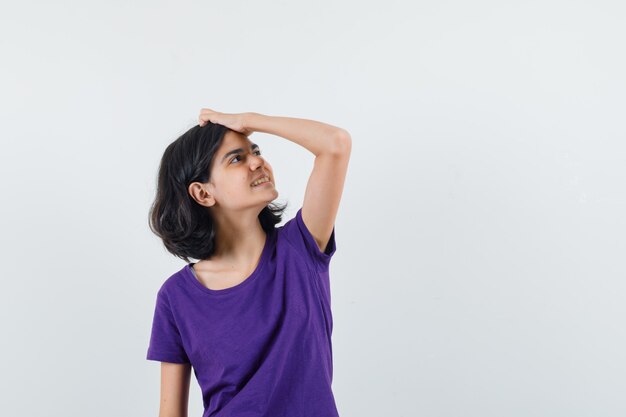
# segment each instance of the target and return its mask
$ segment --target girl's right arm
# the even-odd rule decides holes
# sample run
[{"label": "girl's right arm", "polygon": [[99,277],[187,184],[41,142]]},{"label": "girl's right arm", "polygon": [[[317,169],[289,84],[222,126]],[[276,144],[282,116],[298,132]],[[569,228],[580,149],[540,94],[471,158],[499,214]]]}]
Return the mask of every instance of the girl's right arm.
[{"label": "girl's right arm", "polygon": [[188,417],[189,390],[190,386],[191,367],[190,363],[182,364],[165,362],[161,362],[161,385],[160,400],[159,417]]}]

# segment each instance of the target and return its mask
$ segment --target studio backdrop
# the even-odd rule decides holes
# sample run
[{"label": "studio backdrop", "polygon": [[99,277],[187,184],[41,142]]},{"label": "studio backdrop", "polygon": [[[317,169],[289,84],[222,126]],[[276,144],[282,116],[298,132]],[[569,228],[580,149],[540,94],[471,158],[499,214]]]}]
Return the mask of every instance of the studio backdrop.
[{"label": "studio backdrop", "polygon": [[[157,291],[185,262],[169,254],[148,226],[148,213],[155,196],[158,165],[166,146],[197,123],[201,108],[318,120],[345,129],[352,138],[351,160],[335,225],[336,251],[329,269],[333,320],[333,390],[341,417],[431,417],[626,416],[626,334],[623,321],[626,316],[626,127],[626,58],[624,51],[626,8],[621,2],[368,1],[268,2],[229,1],[129,2],[47,2],[34,0],[0,5],[1,68],[0,85],[0,211],[0,290],[2,415],[16,417],[157,416],[159,412],[160,363],[146,360]],[[275,135],[257,132],[250,136],[273,166],[279,204],[288,204],[283,223],[294,218],[302,203],[315,155],[300,146]],[[202,416],[203,407],[199,384],[192,374],[188,416]]]}]

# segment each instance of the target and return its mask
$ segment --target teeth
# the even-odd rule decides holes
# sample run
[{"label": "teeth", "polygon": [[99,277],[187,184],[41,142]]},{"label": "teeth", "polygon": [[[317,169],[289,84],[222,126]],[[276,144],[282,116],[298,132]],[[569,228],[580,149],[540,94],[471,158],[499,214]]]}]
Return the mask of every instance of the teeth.
[{"label": "teeth", "polygon": [[252,183],[252,186],[256,186],[262,183],[269,181],[269,179],[267,176],[262,178],[258,180],[257,180]]}]

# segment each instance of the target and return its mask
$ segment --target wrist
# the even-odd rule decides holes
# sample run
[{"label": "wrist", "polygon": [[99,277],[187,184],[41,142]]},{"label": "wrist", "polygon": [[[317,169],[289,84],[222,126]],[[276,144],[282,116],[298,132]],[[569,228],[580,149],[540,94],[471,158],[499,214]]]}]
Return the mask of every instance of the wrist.
[{"label": "wrist", "polygon": [[254,128],[257,124],[257,121],[260,115],[259,113],[253,112],[246,112],[244,116],[244,121],[243,119],[245,129],[254,131],[256,129]]}]

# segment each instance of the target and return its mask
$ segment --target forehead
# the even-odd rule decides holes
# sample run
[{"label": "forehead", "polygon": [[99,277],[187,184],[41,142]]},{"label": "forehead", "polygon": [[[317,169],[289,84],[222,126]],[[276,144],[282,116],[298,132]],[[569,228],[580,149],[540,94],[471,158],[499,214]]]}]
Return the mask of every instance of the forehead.
[{"label": "forehead", "polygon": [[228,130],[225,135],[218,152],[221,156],[230,150],[239,147],[248,148],[252,145],[252,141],[246,136],[240,133]]},{"label": "forehead", "polygon": [[259,146],[251,141],[247,136],[237,132],[231,131],[227,131],[219,148],[216,153],[215,163],[217,166],[221,166],[226,163],[234,155],[238,155],[249,152],[253,152],[259,148]]}]

